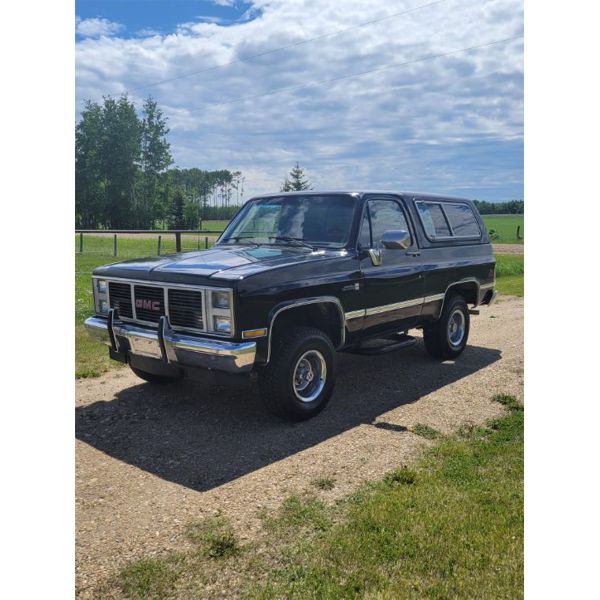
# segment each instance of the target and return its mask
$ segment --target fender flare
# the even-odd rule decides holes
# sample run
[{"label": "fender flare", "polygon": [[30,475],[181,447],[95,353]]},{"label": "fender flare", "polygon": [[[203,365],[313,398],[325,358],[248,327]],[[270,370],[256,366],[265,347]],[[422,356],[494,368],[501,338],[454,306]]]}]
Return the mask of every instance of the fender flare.
[{"label": "fender flare", "polygon": [[288,301],[278,304],[269,312],[269,326],[267,355],[265,365],[269,363],[271,357],[272,341],[272,334],[276,318],[283,312],[289,310],[312,304],[323,304],[327,303],[332,304],[336,307],[339,313],[341,326],[340,335],[340,343],[336,349],[342,347],[345,342],[345,336],[346,324],[344,311],[340,301],[336,296],[319,296]]},{"label": "fender flare", "polygon": [[454,287],[464,284],[475,284],[477,289],[476,294],[476,302],[474,305],[474,307],[478,306],[479,302],[480,294],[480,282],[475,278],[465,278],[465,279],[451,283],[445,290],[439,312],[436,317],[438,319],[441,317],[446,300],[450,291]]}]

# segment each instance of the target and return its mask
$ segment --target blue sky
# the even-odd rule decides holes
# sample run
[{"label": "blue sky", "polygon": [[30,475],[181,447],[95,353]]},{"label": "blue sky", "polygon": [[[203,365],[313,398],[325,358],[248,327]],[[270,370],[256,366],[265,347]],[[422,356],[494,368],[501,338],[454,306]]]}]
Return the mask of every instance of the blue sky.
[{"label": "blue sky", "polygon": [[522,4],[517,0],[410,0],[404,1],[310,0],[79,0],[76,5],[76,35],[77,111],[86,99],[99,100],[103,95],[127,93],[139,105],[148,94],[155,96],[169,120],[171,149],[177,166],[239,170],[246,176],[245,196],[278,190],[284,175],[297,160],[306,168],[315,189],[416,189],[490,200],[523,198],[523,72],[522,39],[503,41],[523,34]]},{"label": "blue sky", "polygon": [[[76,0],[76,15],[82,19],[103,19],[123,26],[117,30],[121,37],[139,37],[154,32],[166,35],[176,31],[178,24],[197,21],[214,22],[224,26],[251,19],[255,17],[251,10],[252,3],[224,0],[216,2],[208,0]],[[76,36],[80,39],[84,36]]]}]

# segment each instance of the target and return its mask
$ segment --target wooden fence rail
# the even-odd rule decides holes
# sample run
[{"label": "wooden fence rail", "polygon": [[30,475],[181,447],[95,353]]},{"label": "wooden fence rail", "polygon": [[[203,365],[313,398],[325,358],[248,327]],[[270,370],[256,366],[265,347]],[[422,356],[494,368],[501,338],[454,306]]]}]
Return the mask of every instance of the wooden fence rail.
[{"label": "wooden fence rail", "polygon": [[[113,235],[113,255],[118,256],[118,235],[121,234],[133,235],[138,234],[152,234],[158,236],[157,249],[157,254],[160,255],[161,251],[162,236],[167,235],[175,235],[176,252],[181,252],[182,246],[182,234],[193,235],[205,235],[204,240],[204,245],[207,250],[208,246],[208,235],[221,235],[223,231],[209,230],[121,230],[112,229],[108,230],[82,229],[76,229],[74,233],[79,234],[79,253],[83,255],[84,245],[84,234],[97,235]],[[198,237],[198,249],[200,249],[200,242]]]}]

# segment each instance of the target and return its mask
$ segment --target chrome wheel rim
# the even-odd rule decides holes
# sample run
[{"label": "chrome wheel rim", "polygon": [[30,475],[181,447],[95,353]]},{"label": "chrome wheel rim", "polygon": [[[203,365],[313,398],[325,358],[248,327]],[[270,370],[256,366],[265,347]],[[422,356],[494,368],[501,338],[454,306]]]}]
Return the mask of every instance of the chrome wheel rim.
[{"label": "chrome wheel rim", "polygon": [[294,392],[297,398],[302,402],[312,402],[320,395],[326,383],[327,371],[326,363],[323,355],[318,350],[309,350],[302,355],[298,360],[295,366],[293,374],[293,382]]},{"label": "chrome wheel rim", "polygon": [[464,339],[466,328],[466,321],[465,316],[462,310],[456,309],[450,316],[448,321],[447,334],[449,343],[455,347],[460,346]]}]

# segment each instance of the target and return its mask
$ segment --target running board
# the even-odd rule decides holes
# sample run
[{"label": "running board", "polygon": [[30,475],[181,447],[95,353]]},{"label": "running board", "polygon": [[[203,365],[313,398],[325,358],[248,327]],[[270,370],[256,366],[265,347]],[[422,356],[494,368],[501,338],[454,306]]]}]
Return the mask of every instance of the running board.
[{"label": "running board", "polygon": [[416,338],[406,335],[396,336],[395,341],[390,343],[378,346],[366,347],[358,347],[353,352],[358,354],[367,355],[378,355],[393,352],[414,345],[416,342]]}]

